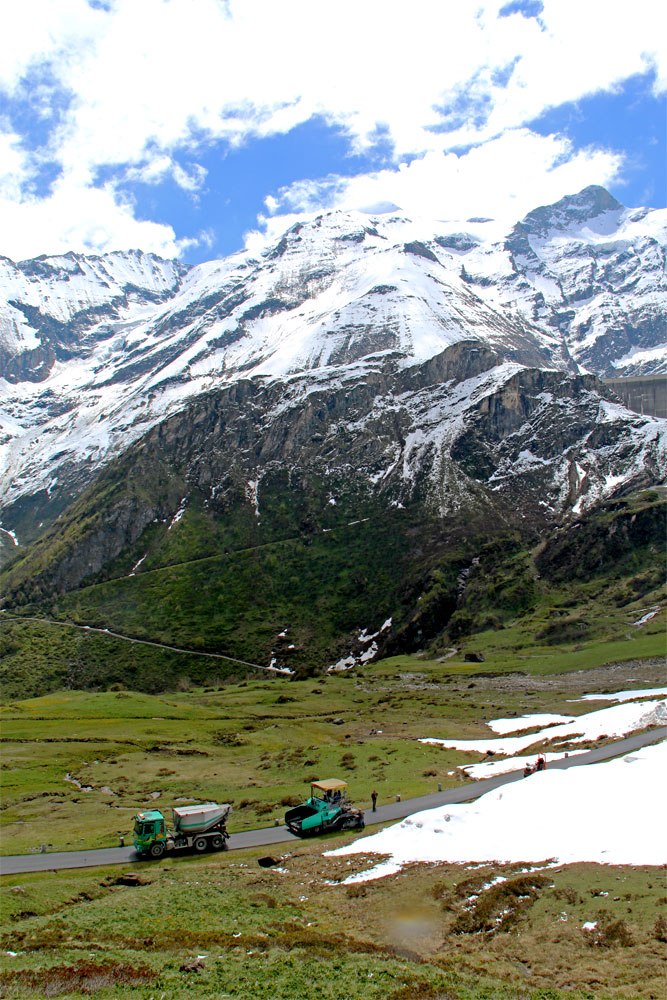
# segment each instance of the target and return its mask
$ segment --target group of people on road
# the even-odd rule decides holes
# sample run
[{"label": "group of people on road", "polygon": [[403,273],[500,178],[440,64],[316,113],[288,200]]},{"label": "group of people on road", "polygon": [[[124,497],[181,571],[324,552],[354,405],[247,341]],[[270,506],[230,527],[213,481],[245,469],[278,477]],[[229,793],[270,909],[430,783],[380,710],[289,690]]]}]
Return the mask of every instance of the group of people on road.
[{"label": "group of people on road", "polygon": [[[522,776],[527,777],[539,771],[542,771],[546,769],[546,761],[544,755],[539,755],[534,766],[529,763],[526,764]],[[376,806],[378,795],[377,791],[374,789],[371,795],[372,805],[372,812],[376,812]]]},{"label": "group of people on road", "polygon": [[536,772],[541,771],[546,769],[546,761],[543,755],[539,755],[537,759],[536,763],[533,767],[529,762],[524,769],[523,776],[527,777]]}]

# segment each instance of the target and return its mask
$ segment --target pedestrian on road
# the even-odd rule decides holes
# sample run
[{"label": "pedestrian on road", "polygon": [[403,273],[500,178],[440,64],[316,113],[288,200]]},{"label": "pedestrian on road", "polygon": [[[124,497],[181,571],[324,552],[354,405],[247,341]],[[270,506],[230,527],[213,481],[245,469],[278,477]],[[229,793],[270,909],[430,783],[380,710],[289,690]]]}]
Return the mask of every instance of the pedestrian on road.
[{"label": "pedestrian on road", "polygon": [[372,805],[372,812],[376,812],[376,805],[378,794],[376,790],[373,790],[372,795],[371,793]]}]

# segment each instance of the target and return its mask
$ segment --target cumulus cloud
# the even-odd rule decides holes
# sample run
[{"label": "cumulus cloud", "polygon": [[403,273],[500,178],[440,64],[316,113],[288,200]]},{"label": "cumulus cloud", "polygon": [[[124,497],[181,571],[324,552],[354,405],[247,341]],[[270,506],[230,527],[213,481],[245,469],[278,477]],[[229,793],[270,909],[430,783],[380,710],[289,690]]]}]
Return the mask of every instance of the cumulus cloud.
[{"label": "cumulus cloud", "polygon": [[72,249],[90,253],[101,253],[123,248],[136,248],[168,257],[178,257],[195,239],[177,241],[173,228],[168,225],[135,218],[133,206],[130,202],[122,202],[111,185],[83,187],[65,177],[57,182],[48,196],[43,199],[31,196],[15,200],[0,193],[0,216],[3,233],[11,233],[11,257],[16,260],[26,259],[41,252],[64,253]]},{"label": "cumulus cloud", "polygon": [[[317,115],[345,131],[353,152],[370,148],[381,126],[394,153],[393,168],[348,183],[331,178],[306,190],[282,192],[278,211],[322,197],[321,204],[392,200],[405,207],[419,203],[419,176],[439,203],[438,185],[459,186],[459,200],[466,203],[471,186],[466,175],[511,148],[538,204],[567,176],[566,164],[556,164],[554,149],[570,159],[574,190],[579,176],[602,183],[618,170],[618,161],[604,151],[574,152],[561,140],[530,136],[524,125],[547,108],[616,86],[634,74],[654,71],[656,91],[666,89],[667,62],[658,21],[661,15],[653,0],[633,0],[632,11],[617,0],[544,0],[538,19],[498,0],[481,0],[473,6],[420,0],[338,0],[334,2],[251,0],[114,0],[92,6],[85,0],[24,0],[7,11],[0,41],[0,91],[10,109],[34,71],[48,69],[48,90],[63,109],[39,151],[24,142],[33,157],[53,162],[61,176],[57,186],[41,197],[4,190],[0,221],[8,254],[31,232],[42,237],[28,252],[53,251],[56,232],[50,221],[55,205],[68,204],[80,222],[65,229],[77,250],[96,240],[100,250],[115,240],[150,240],[162,253],[177,248],[170,227],[137,219],[118,181],[156,183],[168,176],[195,198],[206,178],[202,167],[185,168],[177,155],[185,151],[195,164],[199,152],[213,143],[234,146],[287,131]],[[521,201],[521,189],[505,158],[491,185],[509,184],[507,198]],[[525,159],[546,172],[542,186],[521,167]],[[5,127],[4,143],[17,150],[13,129]],[[83,210],[101,213],[84,226]],[[414,158],[408,167],[398,167],[403,157]],[[460,146],[475,146],[461,155]]]},{"label": "cumulus cloud", "polygon": [[350,178],[330,177],[322,181],[303,181],[283,189],[277,198],[267,198],[268,214],[260,218],[261,228],[247,235],[246,244],[256,251],[267,241],[271,241],[298,219],[332,209],[356,209],[373,213],[399,208],[412,218],[422,216],[463,223],[472,215],[482,215],[497,221],[501,229],[518,220],[537,205],[551,203],[590,184],[608,184],[616,178],[622,161],[616,153],[593,149],[574,152],[568,140],[555,136],[540,136],[526,129],[516,129],[459,155],[453,152],[434,151],[397,167]]}]

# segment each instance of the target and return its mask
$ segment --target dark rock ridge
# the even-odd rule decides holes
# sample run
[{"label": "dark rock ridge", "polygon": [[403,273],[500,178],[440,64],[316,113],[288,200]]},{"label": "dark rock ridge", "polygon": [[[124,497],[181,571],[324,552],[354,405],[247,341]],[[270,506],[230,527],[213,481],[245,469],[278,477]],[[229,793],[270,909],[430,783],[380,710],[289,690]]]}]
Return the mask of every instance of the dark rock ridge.
[{"label": "dark rock ridge", "polygon": [[396,509],[407,511],[403,532],[422,522],[471,524],[481,517],[491,534],[503,525],[531,531],[561,521],[597,502],[609,477],[618,479],[618,490],[629,490],[661,480],[660,447],[656,422],[620,411],[600,421],[605,405],[605,388],[595,376],[576,376],[503,364],[494,352],[474,342],[458,344],[422,364],[397,371],[390,365],[339,381],[314,384],[303,375],[284,381],[244,380],[204,395],[154,428],[119,459],[111,463],[39,541],[9,564],[3,583],[10,602],[27,589],[31,598],[73,590],[134,548],[155,524],[187,523],[190,510],[201,509],[220,526],[243,519],[252,525],[256,542],[277,540],[291,530],[307,537],[322,532],[339,509],[344,524],[368,508],[377,517]]}]

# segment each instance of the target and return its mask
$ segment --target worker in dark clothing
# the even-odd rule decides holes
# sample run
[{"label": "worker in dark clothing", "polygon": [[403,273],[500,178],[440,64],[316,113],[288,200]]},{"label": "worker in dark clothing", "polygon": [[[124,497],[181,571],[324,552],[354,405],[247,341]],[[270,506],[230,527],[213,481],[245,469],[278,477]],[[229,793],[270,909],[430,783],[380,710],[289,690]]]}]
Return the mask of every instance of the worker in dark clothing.
[{"label": "worker in dark clothing", "polygon": [[372,803],[372,811],[376,813],[376,806],[378,794],[374,789],[371,795]]},{"label": "worker in dark clothing", "polygon": [[541,771],[546,769],[546,762],[544,757],[540,755],[537,760],[536,770]]},{"label": "worker in dark clothing", "polygon": [[526,777],[530,776],[533,772],[533,770],[530,764],[528,763],[525,767],[523,772],[523,776]]}]

